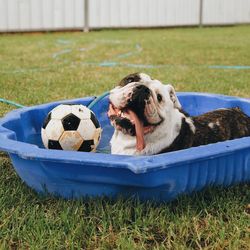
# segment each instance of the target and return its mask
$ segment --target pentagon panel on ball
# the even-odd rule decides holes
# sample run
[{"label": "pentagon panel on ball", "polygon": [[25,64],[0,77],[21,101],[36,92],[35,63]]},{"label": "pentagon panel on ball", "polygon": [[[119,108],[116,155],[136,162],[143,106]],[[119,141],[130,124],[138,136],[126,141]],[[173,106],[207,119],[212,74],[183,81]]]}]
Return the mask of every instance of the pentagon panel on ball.
[{"label": "pentagon panel on ball", "polygon": [[66,150],[70,150],[90,152],[95,152],[100,140],[102,130],[100,124],[95,115],[92,111],[85,106],[81,105],[73,104],[61,104],[53,109],[46,117],[43,124],[41,131],[42,140],[45,148],[50,149]]}]

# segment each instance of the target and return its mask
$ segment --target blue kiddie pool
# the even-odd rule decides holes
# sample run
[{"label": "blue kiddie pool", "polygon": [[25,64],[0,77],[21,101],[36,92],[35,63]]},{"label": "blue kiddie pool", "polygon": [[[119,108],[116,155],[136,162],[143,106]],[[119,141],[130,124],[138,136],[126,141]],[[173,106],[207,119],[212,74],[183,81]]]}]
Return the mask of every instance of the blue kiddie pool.
[{"label": "blue kiddie pool", "polygon": [[[104,195],[113,198],[119,196],[129,197],[136,196],[141,199],[148,200],[168,201],[180,194],[199,190],[210,185],[219,185],[226,186],[242,182],[250,182],[250,137],[238,139],[152,156],[132,156],[110,155],[109,142],[113,132],[106,113],[108,109],[108,98],[107,96],[94,105],[92,109],[95,113],[103,129],[101,141],[98,147],[98,153],[91,153],[55,150],[46,150],[42,145],[40,132],[43,121],[49,111],[59,104],[64,103],[71,103],[87,105],[95,99],[89,97],[22,108],[11,112],[0,120],[0,150],[7,152],[17,173],[26,184],[40,193],[48,192],[54,195],[69,198],[77,198],[85,196],[100,196]],[[239,107],[250,116],[250,100],[220,95],[189,93],[177,93],[185,111],[193,115],[198,115],[216,108]]]}]

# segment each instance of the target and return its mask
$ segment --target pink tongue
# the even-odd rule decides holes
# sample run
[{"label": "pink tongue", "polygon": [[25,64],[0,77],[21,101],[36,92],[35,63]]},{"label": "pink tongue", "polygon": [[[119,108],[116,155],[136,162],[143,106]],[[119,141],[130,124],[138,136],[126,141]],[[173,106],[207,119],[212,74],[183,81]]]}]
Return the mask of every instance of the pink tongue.
[{"label": "pink tongue", "polygon": [[137,150],[141,151],[142,150],[145,148],[144,133],[143,125],[141,121],[140,121],[138,117],[133,111],[129,110],[127,110],[127,114],[129,115],[130,119],[134,121],[136,134],[137,145],[136,146]]}]

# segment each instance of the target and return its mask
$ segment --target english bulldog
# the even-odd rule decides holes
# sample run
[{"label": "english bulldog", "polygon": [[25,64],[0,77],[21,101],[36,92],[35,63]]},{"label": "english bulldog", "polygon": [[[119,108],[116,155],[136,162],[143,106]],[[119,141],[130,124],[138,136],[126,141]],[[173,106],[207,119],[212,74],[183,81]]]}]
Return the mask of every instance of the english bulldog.
[{"label": "english bulldog", "polygon": [[136,155],[150,155],[184,149],[191,147],[248,136],[250,136],[250,118],[238,108],[230,108],[220,109],[195,117],[191,117],[183,110],[174,90],[173,86],[169,84],[165,85],[158,81],[143,73],[136,73],[127,76],[119,82],[119,86],[110,91],[110,102],[108,114],[110,120],[115,129],[114,133],[110,141],[112,154]]}]

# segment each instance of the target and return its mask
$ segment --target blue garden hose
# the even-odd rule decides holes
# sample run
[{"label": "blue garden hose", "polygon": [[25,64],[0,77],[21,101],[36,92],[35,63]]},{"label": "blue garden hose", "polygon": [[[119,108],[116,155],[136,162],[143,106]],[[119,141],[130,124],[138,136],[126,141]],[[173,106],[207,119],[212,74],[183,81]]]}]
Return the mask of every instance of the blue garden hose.
[{"label": "blue garden hose", "polygon": [[105,92],[101,95],[95,98],[88,106],[89,109],[92,109],[94,105],[95,105],[101,100],[110,94],[110,92],[108,91],[106,92]]},{"label": "blue garden hose", "polygon": [[12,101],[10,101],[6,99],[0,98],[0,102],[14,106],[18,108],[21,108],[26,107],[22,105],[14,102]]},{"label": "blue garden hose", "polygon": [[[88,106],[89,109],[92,109],[94,105],[95,105],[101,100],[107,96],[108,96],[110,92],[108,91],[106,92],[105,92],[101,95],[95,98]],[[2,102],[2,103],[14,106],[18,108],[22,108],[26,107],[22,105],[12,101],[6,99],[0,98],[0,102]]]}]

